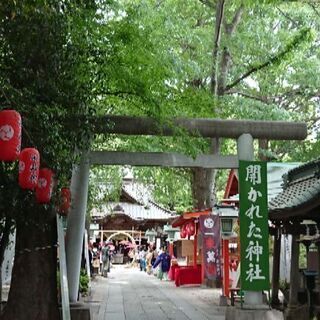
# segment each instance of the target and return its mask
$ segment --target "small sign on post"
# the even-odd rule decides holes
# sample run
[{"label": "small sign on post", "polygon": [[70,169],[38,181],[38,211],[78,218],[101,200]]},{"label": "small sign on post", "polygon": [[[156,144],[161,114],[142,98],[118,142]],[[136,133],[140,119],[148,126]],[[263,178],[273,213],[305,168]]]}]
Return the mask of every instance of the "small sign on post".
[{"label": "small sign on post", "polygon": [[267,169],[266,162],[244,161],[239,161],[239,168],[240,204],[240,230],[241,252],[241,290],[254,291],[268,290],[270,286],[269,281],[269,256],[268,239],[269,235],[268,228],[267,188]]}]

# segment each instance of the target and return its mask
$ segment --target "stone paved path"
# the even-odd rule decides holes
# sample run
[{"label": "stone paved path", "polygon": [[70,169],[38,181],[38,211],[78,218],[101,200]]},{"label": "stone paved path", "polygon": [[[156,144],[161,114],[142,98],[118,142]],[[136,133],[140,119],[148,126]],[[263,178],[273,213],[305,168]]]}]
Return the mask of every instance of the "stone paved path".
[{"label": "stone paved path", "polygon": [[90,298],[91,314],[92,320],[162,320],[166,319],[183,320],[223,320],[225,317],[225,307],[218,306],[221,289],[216,289],[185,286],[176,288],[173,282],[169,281],[161,281],[152,275],[148,275],[140,270],[121,266],[115,266],[111,271],[108,278],[97,277],[92,283],[92,294]]}]

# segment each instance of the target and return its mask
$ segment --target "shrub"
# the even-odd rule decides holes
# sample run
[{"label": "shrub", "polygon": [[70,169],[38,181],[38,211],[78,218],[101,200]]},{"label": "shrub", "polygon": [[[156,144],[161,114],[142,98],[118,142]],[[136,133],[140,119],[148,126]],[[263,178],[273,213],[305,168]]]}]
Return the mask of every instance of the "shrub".
[{"label": "shrub", "polygon": [[81,269],[80,274],[79,286],[79,290],[82,296],[84,296],[88,294],[89,284],[89,278],[85,269]]}]

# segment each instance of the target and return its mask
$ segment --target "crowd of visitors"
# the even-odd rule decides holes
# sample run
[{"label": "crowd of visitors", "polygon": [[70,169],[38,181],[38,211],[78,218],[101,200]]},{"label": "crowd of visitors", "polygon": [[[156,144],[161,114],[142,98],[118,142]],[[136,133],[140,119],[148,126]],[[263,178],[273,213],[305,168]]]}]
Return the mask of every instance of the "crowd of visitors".
[{"label": "crowd of visitors", "polygon": [[[126,262],[134,267],[138,267],[141,271],[145,272],[149,275],[153,274],[161,280],[168,280],[168,273],[170,269],[171,259],[166,247],[162,247],[158,250],[152,246],[147,247],[145,246],[140,246],[139,248],[131,247],[127,254],[128,259]],[[105,242],[101,243],[89,244],[89,260],[91,275],[95,275],[99,274],[105,277],[107,277],[117,252],[116,248],[112,242]]]},{"label": "crowd of visitors", "polygon": [[89,263],[91,276],[96,276],[94,275],[100,274],[103,276],[107,277],[107,273],[110,272],[110,269],[115,248],[111,242],[107,243],[108,242],[106,242],[102,243],[102,245],[99,243],[89,244],[88,249]]},{"label": "crowd of visitors", "polygon": [[137,255],[136,256],[137,260],[137,264],[140,268],[140,271],[146,271],[149,275],[153,274],[159,278],[160,280],[165,279],[163,280],[168,280],[168,273],[170,269],[171,257],[165,247],[161,247],[159,251],[152,247],[149,247],[148,251],[145,250],[145,247],[141,247]]}]

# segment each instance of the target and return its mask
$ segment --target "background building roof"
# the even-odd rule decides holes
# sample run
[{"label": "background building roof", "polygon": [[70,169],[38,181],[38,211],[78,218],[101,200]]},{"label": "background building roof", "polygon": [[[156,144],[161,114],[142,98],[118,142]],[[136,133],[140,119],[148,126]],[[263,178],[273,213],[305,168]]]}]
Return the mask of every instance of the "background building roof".
[{"label": "background building roof", "polygon": [[128,216],[132,219],[137,221],[142,220],[168,220],[174,218],[176,215],[176,213],[168,209],[164,208],[153,201],[151,194],[151,190],[150,186],[144,186],[143,184],[135,182],[131,179],[125,179],[121,190],[120,201],[118,202],[109,202],[98,211],[95,207],[92,211],[92,216],[95,218],[102,218],[113,215],[117,215],[124,214]]},{"label": "background building roof", "polygon": [[320,205],[320,160],[315,160],[297,167],[289,171],[288,174],[283,177],[283,189],[269,204],[269,214],[273,219],[293,216],[314,214],[312,211]]}]

